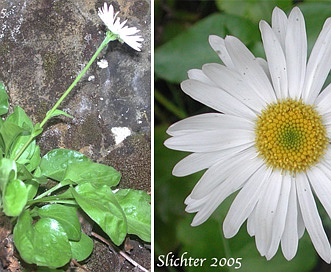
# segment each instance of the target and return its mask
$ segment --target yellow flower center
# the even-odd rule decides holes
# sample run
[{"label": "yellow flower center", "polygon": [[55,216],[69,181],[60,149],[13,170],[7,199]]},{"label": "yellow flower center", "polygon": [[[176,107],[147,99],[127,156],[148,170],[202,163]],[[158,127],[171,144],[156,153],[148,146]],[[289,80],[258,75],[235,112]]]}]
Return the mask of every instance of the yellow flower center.
[{"label": "yellow flower center", "polygon": [[285,99],[267,106],[258,117],[256,124],[255,131],[256,136],[255,143],[258,151],[265,161],[268,166],[277,169],[294,174],[308,170],[312,166],[319,162],[325,152],[328,142],[326,129],[322,122],[321,116],[317,112],[311,105],[307,105],[302,102],[291,99]]}]

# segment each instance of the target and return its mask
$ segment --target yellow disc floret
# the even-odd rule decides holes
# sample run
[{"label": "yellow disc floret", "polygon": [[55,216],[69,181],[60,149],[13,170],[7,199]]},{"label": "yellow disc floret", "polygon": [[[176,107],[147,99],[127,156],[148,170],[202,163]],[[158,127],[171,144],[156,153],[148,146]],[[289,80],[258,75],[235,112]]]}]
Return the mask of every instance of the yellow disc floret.
[{"label": "yellow disc floret", "polygon": [[322,122],[321,116],[317,112],[311,105],[304,104],[301,100],[286,99],[278,101],[277,103],[269,104],[265,110],[259,115],[256,124],[255,131],[256,137],[255,141],[258,152],[263,158],[268,166],[293,174],[307,170],[312,166],[319,162],[325,152],[328,142],[326,129]]}]

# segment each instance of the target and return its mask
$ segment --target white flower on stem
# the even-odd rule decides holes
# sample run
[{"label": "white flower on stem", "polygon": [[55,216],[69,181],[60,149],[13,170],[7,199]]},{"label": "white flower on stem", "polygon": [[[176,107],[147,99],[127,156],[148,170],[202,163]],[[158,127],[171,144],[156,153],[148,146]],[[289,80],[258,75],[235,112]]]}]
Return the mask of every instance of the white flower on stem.
[{"label": "white flower on stem", "polygon": [[140,51],[141,45],[142,47],[141,43],[143,40],[142,36],[136,35],[140,30],[135,27],[131,27],[125,26],[127,20],[123,21],[121,24],[120,19],[121,18],[117,17],[117,16],[119,12],[114,13],[114,9],[112,5],[108,6],[105,2],[103,8],[99,8],[98,14],[111,33],[112,33],[118,37],[119,41],[124,42],[134,49],[138,51]]},{"label": "white flower on stem", "polygon": [[210,36],[209,41],[211,46],[221,58],[223,64],[205,64],[201,70],[195,69],[188,72],[189,79],[182,82],[181,87],[186,94],[219,112],[199,115],[182,120],[169,127],[167,133],[173,136],[164,143],[169,148],[193,153],[186,157],[175,166],[173,174],[177,176],[185,176],[207,168],[204,174],[185,201],[187,212],[196,213],[191,225],[196,226],[205,222],[218,206],[232,193],[239,191],[231,206],[223,223],[224,235],[228,238],[233,237],[247,219],[247,232],[255,238],[258,251],[268,259],[273,258],[280,244],[284,257],[290,261],[296,254],[299,240],[306,229],[317,252],[329,264],[331,260],[331,250],[329,241],[322,224],[314,197],[318,199],[331,218],[331,149],[330,145],[331,129],[331,84],[322,89],[331,67],[331,18],[326,20],[307,61],[307,41],[304,18],[299,8],[295,7],[288,16],[278,8],[273,10],[271,26],[263,20],[259,23],[266,59],[256,58],[240,40],[232,36],[228,36],[224,39],[217,36]]}]

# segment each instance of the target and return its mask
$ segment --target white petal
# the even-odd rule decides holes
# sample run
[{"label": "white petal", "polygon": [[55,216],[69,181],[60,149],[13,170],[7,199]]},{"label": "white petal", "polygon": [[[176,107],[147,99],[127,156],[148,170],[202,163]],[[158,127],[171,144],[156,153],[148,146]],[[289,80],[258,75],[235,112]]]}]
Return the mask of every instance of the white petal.
[{"label": "white petal", "polygon": [[277,7],[275,7],[272,14],[272,28],[277,36],[280,43],[283,49],[284,51],[285,49],[285,38],[287,26],[287,22],[288,20],[286,14],[282,10]]},{"label": "white petal", "polygon": [[141,43],[144,39],[140,36],[128,36],[122,35],[121,37],[124,42],[129,45],[129,46],[137,51],[141,51],[142,44]]},{"label": "white petal", "polygon": [[[131,36],[138,33],[139,32],[141,31],[135,27],[130,27],[126,26],[122,28],[122,32],[127,36]],[[122,24],[124,25],[126,22],[125,20]]]},{"label": "white petal", "polygon": [[197,69],[192,69],[188,71],[188,75],[189,79],[194,79],[198,81],[200,81],[204,83],[209,85],[214,86],[216,87],[215,83],[212,82],[202,71],[203,70]]},{"label": "white petal", "polygon": [[305,231],[305,225],[302,215],[301,209],[298,209],[297,223],[298,229],[297,227],[298,231],[298,237],[300,240],[303,236]]},{"label": "white petal", "polygon": [[307,65],[306,76],[303,92],[303,98],[304,102],[313,104],[321,89],[331,68],[331,18],[328,18],[324,24],[323,28],[318,37],[310,55],[309,60]]},{"label": "white petal", "polygon": [[291,183],[289,198],[286,217],[284,230],[283,234],[281,238],[281,246],[284,256],[287,260],[291,260],[296,254],[298,247],[298,214],[297,199],[296,188],[295,184],[296,180],[294,178],[286,177],[283,182],[287,182]]},{"label": "white petal", "polygon": [[197,132],[208,131],[220,130],[227,129],[235,129],[254,130],[254,123],[240,117],[230,115],[226,115],[218,113],[205,113],[207,114],[202,114],[187,118],[177,122],[168,128],[167,133],[172,136],[178,136]]},{"label": "white petal", "polygon": [[247,219],[247,231],[250,236],[254,236],[256,234],[256,230],[254,229],[256,229],[255,224],[256,223],[255,216],[255,209],[253,209],[253,210]]},{"label": "white petal", "polygon": [[225,45],[232,60],[237,70],[241,75],[246,82],[258,93],[259,93],[261,97],[265,97],[269,103],[275,102],[276,98],[275,93],[267,76],[262,68],[259,63],[254,56],[240,40],[236,38],[228,35],[225,39]]},{"label": "white petal", "polygon": [[[331,174],[330,163],[325,160],[323,161],[322,161],[315,167],[318,167],[325,175],[328,179],[329,180],[331,180]],[[327,153],[331,153],[329,152],[331,151],[327,152]]]},{"label": "white petal", "polygon": [[279,195],[279,199],[278,203],[273,222],[272,231],[271,229],[272,235],[270,245],[266,255],[267,260],[270,260],[276,253],[279,246],[280,241],[284,231],[288,209],[290,192],[291,188],[291,179],[288,175],[284,175],[282,180],[281,181],[281,190]]},{"label": "white petal", "polygon": [[319,113],[322,115],[326,114],[330,112],[331,112],[331,106],[330,108],[331,100],[331,84],[329,84],[321,93],[317,98],[315,102],[315,104]]},{"label": "white petal", "polygon": [[262,192],[265,185],[266,180],[270,177],[271,168],[267,169],[265,165],[262,165],[253,175],[247,182],[243,188],[240,191],[233,202],[223,223],[223,231],[226,238],[230,238],[234,236],[238,231],[240,227],[243,223],[248,217],[251,213],[260,197]]},{"label": "white petal", "polygon": [[242,187],[248,178],[259,169],[263,163],[263,161],[256,158],[251,161],[250,163],[245,165],[243,164],[236,168],[241,170],[235,175],[234,173],[227,179],[217,187],[213,190],[211,194],[209,194],[207,198],[203,198],[204,202],[203,204],[198,200],[200,205],[199,206],[199,210],[197,214],[194,218],[192,223],[193,227],[202,223],[209,218],[212,213],[227,197]]},{"label": "white petal", "polygon": [[316,250],[321,257],[325,262],[330,263],[331,259],[331,250],[329,242],[324,230],[321,219],[319,215],[313,195],[307,178],[305,174],[297,174],[296,183],[297,190],[298,194],[298,198],[305,226],[309,234],[313,244]]},{"label": "white petal", "polygon": [[185,209],[185,211],[189,213],[193,213],[197,212],[202,209],[207,201],[211,199],[211,195],[213,195],[213,192],[211,192],[211,193],[200,199],[195,199],[190,196],[192,195],[190,195],[186,198],[184,202],[187,206]]},{"label": "white petal", "polygon": [[234,66],[230,56],[229,55],[225,46],[225,44],[224,39],[218,36],[214,35],[210,35],[209,38],[209,42],[214,51],[216,52],[224,64],[225,65],[230,68],[234,68]]},{"label": "white petal", "polygon": [[259,64],[260,65],[267,76],[270,82],[271,82],[271,77],[267,61],[265,59],[257,57],[256,59]]},{"label": "white petal", "polygon": [[[331,150],[330,146],[331,148],[330,143],[327,147],[327,149],[325,153],[323,159],[325,159],[321,161],[321,163],[326,164],[324,163],[329,164],[331,161]],[[327,167],[329,166],[327,165],[326,165]]]},{"label": "white petal", "polygon": [[309,170],[307,173],[309,180],[315,193],[328,214],[331,219],[331,203],[330,199],[331,193],[331,183],[330,179],[325,175],[326,170],[330,175],[330,169],[325,167],[321,164],[317,167],[312,168],[310,172]]},{"label": "white petal", "polygon": [[[218,186],[220,186],[228,177],[232,176],[234,172],[242,172],[237,170],[242,168],[243,165],[246,170],[246,164],[252,163],[257,155],[254,148],[248,148],[250,149],[242,150],[240,153],[233,156],[229,156],[224,160],[222,160],[211,167],[206,171],[199,181],[195,186],[191,194],[192,198],[198,199],[211,192]],[[243,178],[243,183],[248,177],[250,176]],[[253,168],[256,169],[255,165]]]},{"label": "white petal", "polygon": [[214,87],[210,86],[198,81],[189,79],[181,83],[181,87],[183,91],[194,99],[220,112],[227,114],[239,116],[249,119],[253,119],[256,115],[245,105],[235,98],[219,88]]},{"label": "white petal", "polygon": [[299,99],[301,96],[303,86],[305,77],[306,66],[307,56],[307,39],[306,34],[305,23],[304,18],[299,8],[295,6],[292,10],[289,16],[288,24],[287,29],[285,40],[286,56],[287,67],[289,88],[289,93],[291,98],[295,99]]},{"label": "white petal", "polygon": [[255,231],[256,231],[255,235],[256,245],[258,250],[262,256],[265,256],[267,253],[271,243],[273,223],[274,223],[274,219],[277,208],[280,193],[282,184],[282,179],[281,174],[277,171],[273,171],[268,180],[265,181],[266,185],[256,206],[255,211]]},{"label": "white petal", "polygon": [[331,136],[330,138],[331,134],[331,112],[329,112],[327,113],[322,116],[322,121],[323,123],[326,128],[327,132],[327,136],[330,140]]},{"label": "white petal", "polygon": [[245,130],[235,129],[230,130],[226,130],[208,131],[199,132],[177,136],[167,139],[164,143],[164,145],[171,149],[192,152],[211,152],[225,149],[247,144],[253,142],[255,138],[254,132]]},{"label": "white petal", "polygon": [[260,112],[265,106],[268,102],[263,98],[259,97],[259,94],[256,93],[254,89],[249,86],[242,78],[239,74],[232,70],[222,65],[218,64],[205,64],[202,68],[203,72],[219,87],[227,92],[232,95],[250,108],[256,111],[256,112]]},{"label": "white petal", "polygon": [[231,155],[235,155],[241,151],[250,147],[253,144],[243,145],[244,146],[235,147],[220,151],[203,153],[193,153],[189,155],[177,163],[174,168],[172,174],[179,177],[186,176],[210,167],[217,162],[223,160],[227,158]]},{"label": "white petal", "polygon": [[262,36],[263,43],[269,67],[269,69],[273,84],[276,95],[278,99],[285,99],[288,95],[288,87],[287,70],[287,66],[284,53],[280,43],[278,39],[273,31],[270,27],[265,21],[260,21],[260,29]]}]

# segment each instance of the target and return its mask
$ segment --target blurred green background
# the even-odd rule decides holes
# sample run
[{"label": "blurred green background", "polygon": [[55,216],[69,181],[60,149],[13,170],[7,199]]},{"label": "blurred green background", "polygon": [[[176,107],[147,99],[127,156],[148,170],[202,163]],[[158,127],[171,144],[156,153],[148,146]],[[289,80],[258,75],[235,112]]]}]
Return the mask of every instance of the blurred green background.
[{"label": "blurred green background", "polygon": [[[184,201],[198,180],[202,173],[195,174],[184,178],[176,178],[171,175],[172,169],[177,162],[187,154],[171,150],[164,147],[163,142],[168,137],[165,132],[169,125],[186,117],[206,112],[212,112],[212,110],[192,100],[181,91],[179,83],[187,78],[187,70],[194,68],[200,68],[203,64],[213,62],[221,63],[216,54],[209,45],[207,36],[214,34],[223,37],[227,35],[233,35],[241,39],[256,56],[264,57],[258,23],[262,19],[270,23],[272,11],[275,6],[282,8],[287,14],[295,5],[299,6],[305,17],[309,48],[309,52],[326,18],[331,16],[331,0],[323,1],[286,1],[268,0],[232,1],[228,0],[204,1],[195,1],[155,0],[155,7],[155,123],[155,174],[154,178],[155,204],[155,271],[218,271],[271,272],[316,272],[331,271],[330,266],[321,261],[314,249],[307,234],[300,240],[297,255],[292,261],[287,261],[279,250],[272,260],[268,261],[257,252],[254,238],[248,236],[245,223],[239,232],[233,239],[224,239],[222,232],[222,223],[234,195],[224,202],[214,213],[208,221],[197,227],[190,226],[194,214],[189,214],[184,211],[185,207]],[[176,258],[187,252],[187,257],[207,259],[202,267],[160,267],[159,256],[165,255],[171,252]],[[228,266],[211,267],[213,258],[242,258],[242,267],[238,270]],[[324,210],[319,208],[327,233],[331,238],[331,223]],[[329,76],[327,83],[331,81]]]}]

